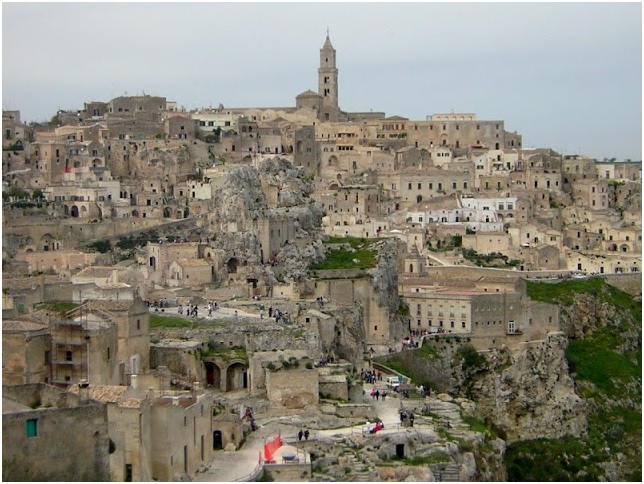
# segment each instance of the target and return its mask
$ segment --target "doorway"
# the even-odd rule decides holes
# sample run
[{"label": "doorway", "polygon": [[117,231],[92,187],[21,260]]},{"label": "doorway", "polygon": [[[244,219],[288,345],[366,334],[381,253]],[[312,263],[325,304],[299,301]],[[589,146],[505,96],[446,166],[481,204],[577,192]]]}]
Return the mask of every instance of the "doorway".
[{"label": "doorway", "polygon": [[216,429],[213,433],[213,450],[221,450],[223,447],[222,432]]}]

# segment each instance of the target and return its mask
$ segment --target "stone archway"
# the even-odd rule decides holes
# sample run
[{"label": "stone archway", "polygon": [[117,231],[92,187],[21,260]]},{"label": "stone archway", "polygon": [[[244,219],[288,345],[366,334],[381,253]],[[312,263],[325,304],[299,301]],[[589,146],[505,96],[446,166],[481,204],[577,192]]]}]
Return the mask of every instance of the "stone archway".
[{"label": "stone archway", "polygon": [[51,234],[47,233],[40,238],[40,241],[38,245],[38,246],[41,250],[46,251],[52,251],[56,249],[54,238]]},{"label": "stone archway", "polygon": [[206,374],[206,382],[208,386],[212,386],[217,389],[221,389],[221,371],[218,365],[211,361],[204,362]]},{"label": "stone archway", "polygon": [[77,206],[75,205],[73,205],[70,209],[70,213],[71,217],[76,218],[80,217],[79,216],[79,210]]},{"label": "stone archway", "polygon": [[233,257],[234,258],[229,259],[227,263],[227,268],[229,273],[236,273],[239,265],[239,261],[237,258]]},{"label": "stone archway", "polygon": [[225,391],[230,391],[240,389],[248,388],[248,378],[247,367],[244,363],[240,362],[233,362],[227,367],[226,372],[226,386]]}]

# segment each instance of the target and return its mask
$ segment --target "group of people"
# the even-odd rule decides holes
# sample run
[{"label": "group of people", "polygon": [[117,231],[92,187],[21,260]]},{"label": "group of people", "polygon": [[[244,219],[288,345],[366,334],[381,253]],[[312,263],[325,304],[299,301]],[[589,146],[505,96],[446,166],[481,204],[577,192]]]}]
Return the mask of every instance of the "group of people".
[{"label": "group of people", "polygon": [[[190,303],[185,310],[185,315],[190,316],[197,317],[199,312],[198,305],[194,305]],[[208,312],[208,316],[211,316],[213,311],[218,309],[218,304],[214,301],[207,303],[206,309]],[[183,315],[184,313],[184,308],[182,304],[178,304],[178,311],[177,309],[178,314]]]},{"label": "group of people", "polygon": [[382,380],[382,372],[379,370],[362,370],[361,373],[361,379],[367,383],[373,384],[378,380]]},{"label": "group of people", "polygon": [[300,430],[298,433],[298,440],[301,441],[304,436],[305,440],[308,440],[310,434],[308,429],[304,430],[304,431],[300,429]]},{"label": "group of people", "polygon": [[[189,304],[186,309],[186,315],[189,316],[197,317],[198,315],[198,306],[196,305]],[[178,310],[178,314],[183,314],[184,310],[183,306],[179,303]]]},{"label": "group of people", "polygon": [[402,340],[402,345],[403,349],[414,349],[419,347],[419,342],[417,341],[415,342],[408,337],[407,337]]},{"label": "group of people", "polygon": [[148,299],[147,298],[146,303],[147,307],[163,308],[168,307],[169,307],[169,304],[166,298],[162,298],[157,300],[156,299],[152,302]]},{"label": "group of people", "polygon": [[387,395],[387,391],[383,389],[382,392],[374,387],[371,392],[370,394],[372,398],[372,401],[374,398],[377,402],[381,396],[383,401],[384,401]]},{"label": "group of people", "polygon": [[[269,306],[268,315],[269,319],[270,318],[274,317],[276,322],[277,323],[281,321],[282,321],[287,324],[291,323],[290,322],[290,318],[288,310],[283,312],[278,309],[271,306]],[[261,314],[260,312],[260,317],[262,317]]]},{"label": "group of people", "polygon": [[415,417],[413,412],[409,410],[403,410],[401,409],[400,413],[400,417],[401,425],[404,426],[408,426],[413,427]]}]

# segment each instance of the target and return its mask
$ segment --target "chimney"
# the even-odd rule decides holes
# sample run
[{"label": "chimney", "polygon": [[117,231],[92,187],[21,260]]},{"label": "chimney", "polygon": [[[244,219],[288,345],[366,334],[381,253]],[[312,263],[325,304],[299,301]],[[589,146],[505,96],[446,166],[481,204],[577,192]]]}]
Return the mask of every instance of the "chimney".
[{"label": "chimney", "polygon": [[81,380],[79,383],[79,404],[81,405],[85,405],[89,403],[89,383],[85,380]]},{"label": "chimney", "polygon": [[138,387],[138,375],[134,374],[130,375],[130,385],[133,389],[137,389]]},{"label": "chimney", "polygon": [[180,400],[180,398],[176,396],[173,396],[172,399],[172,405],[176,406],[180,406],[179,402]]}]

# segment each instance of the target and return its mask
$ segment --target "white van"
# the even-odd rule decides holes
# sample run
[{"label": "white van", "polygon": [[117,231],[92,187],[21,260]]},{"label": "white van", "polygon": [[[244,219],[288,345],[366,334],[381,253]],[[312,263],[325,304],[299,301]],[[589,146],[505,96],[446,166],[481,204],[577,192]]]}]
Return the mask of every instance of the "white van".
[{"label": "white van", "polygon": [[400,377],[396,376],[394,377],[388,377],[386,380],[386,384],[387,388],[388,388],[395,391],[399,386],[401,384]]}]

